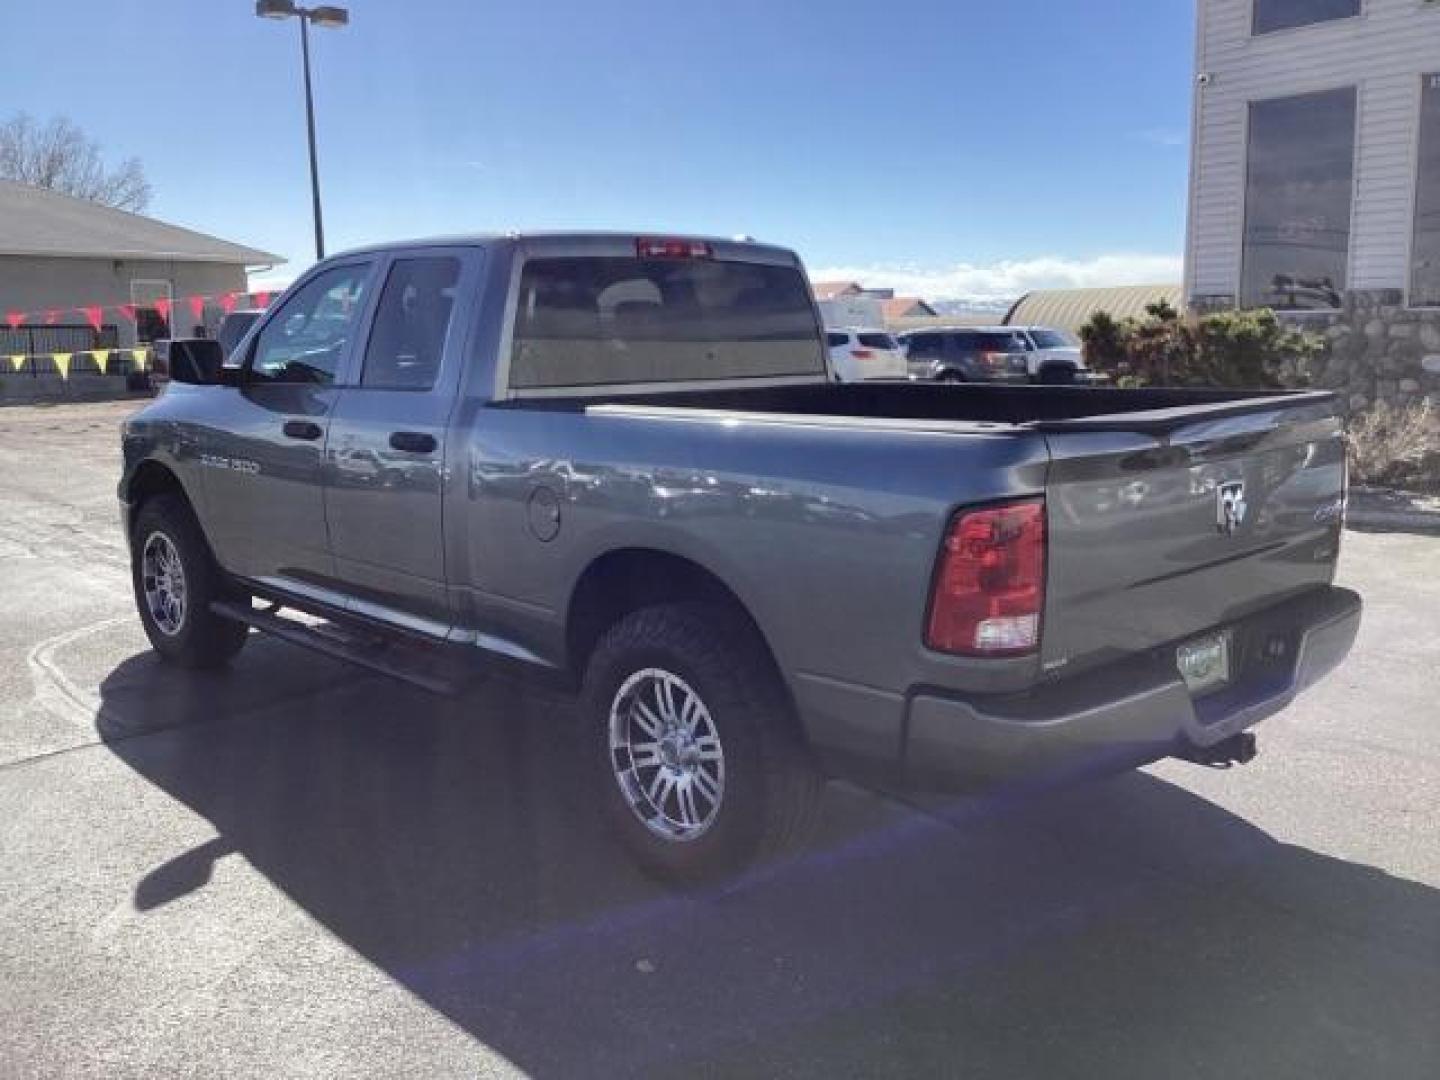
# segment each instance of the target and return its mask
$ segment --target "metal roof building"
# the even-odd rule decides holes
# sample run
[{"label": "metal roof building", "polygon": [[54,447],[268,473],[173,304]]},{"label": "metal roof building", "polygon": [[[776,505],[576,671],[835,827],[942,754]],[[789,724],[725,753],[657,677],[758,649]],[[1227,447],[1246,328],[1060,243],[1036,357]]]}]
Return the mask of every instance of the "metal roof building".
[{"label": "metal roof building", "polygon": [[1163,300],[1178,310],[1183,310],[1182,287],[1178,284],[1146,285],[1105,288],[1054,290],[1039,290],[1026,294],[1010,310],[1003,320],[1006,325],[1055,327],[1076,334],[1096,312],[1104,311],[1117,318],[1143,318],[1146,306]]},{"label": "metal roof building", "polygon": [[25,184],[0,179],[0,256],[94,257],[148,259],[215,263],[260,267],[285,261],[278,256],[137,214],[130,213]]}]

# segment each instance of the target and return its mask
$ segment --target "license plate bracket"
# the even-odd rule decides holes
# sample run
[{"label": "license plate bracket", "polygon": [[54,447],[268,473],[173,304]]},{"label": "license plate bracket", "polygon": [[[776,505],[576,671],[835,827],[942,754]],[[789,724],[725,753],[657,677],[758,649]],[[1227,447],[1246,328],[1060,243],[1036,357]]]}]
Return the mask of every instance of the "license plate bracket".
[{"label": "license plate bracket", "polygon": [[1197,695],[1221,688],[1230,681],[1230,635],[1227,630],[1203,636],[1179,645],[1176,650],[1176,664],[1181,676],[1192,695]]}]

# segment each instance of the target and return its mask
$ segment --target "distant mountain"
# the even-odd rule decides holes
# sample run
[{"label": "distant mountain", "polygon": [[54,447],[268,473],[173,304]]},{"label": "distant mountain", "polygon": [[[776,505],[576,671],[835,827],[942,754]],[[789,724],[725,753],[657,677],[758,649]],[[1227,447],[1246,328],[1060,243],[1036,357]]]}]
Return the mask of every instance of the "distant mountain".
[{"label": "distant mountain", "polygon": [[929,301],[931,307],[940,315],[953,316],[992,314],[1002,318],[1014,304],[1014,300],[953,299]]}]

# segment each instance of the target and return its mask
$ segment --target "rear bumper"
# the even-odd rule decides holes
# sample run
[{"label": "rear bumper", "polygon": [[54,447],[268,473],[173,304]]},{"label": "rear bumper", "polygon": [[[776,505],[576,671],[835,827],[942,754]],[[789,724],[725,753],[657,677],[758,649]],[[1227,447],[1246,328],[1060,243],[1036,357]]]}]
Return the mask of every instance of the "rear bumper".
[{"label": "rear bumper", "polygon": [[1359,627],[1362,606],[1359,596],[1348,589],[1327,588],[1267,609],[1231,627],[1241,660],[1236,680],[1223,690],[1193,699],[1175,668],[1173,647],[1167,647],[1022,694],[970,699],[924,691],[911,696],[903,727],[900,784],[914,790],[946,790],[1030,774],[1096,770],[1142,763],[1182,751],[1186,746],[1210,746],[1244,730],[1287,706],[1301,692],[1337,666],[1350,650]]}]

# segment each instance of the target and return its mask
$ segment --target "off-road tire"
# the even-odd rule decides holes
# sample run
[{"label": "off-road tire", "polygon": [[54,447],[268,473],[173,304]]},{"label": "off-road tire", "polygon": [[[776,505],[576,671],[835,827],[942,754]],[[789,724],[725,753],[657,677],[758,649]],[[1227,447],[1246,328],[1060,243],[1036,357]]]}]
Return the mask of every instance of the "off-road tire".
[{"label": "off-road tire", "polygon": [[[823,783],[799,732],[772,661],[749,624],[721,607],[697,602],[649,607],[624,617],[602,636],[591,656],[585,676],[580,713],[596,794],[613,829],[644,871],[669,883],[689,885],[731,876],[755,860],[776,855],[803,842],[812,829]],[[634,673],[653,668],[675,673],[699,694],[711,717],[723,748],[726,782],[715,820],[702,835],[684,841],[657,836],[632,809],[618,781],[610,741],[610,714],[618,692]]]},{"label": "off-road tire", "polygon": [[[237,593],[216,564],[208,544],[190,506],[182,497],[170,493],[156,495],[142,504],[134,522],[131,548],[132,580],[137,610],[149,641],[163,659],[184,668],[205,669],[223,666],[237,654],[247,641],[248,626],[211,612],[211,601],[237,598]],[[158,533],[168,538],[179,558],[185,583],[184,613],[174,633],[162,631],[147,601],[145,587],[144,549],[149,538]]]}]

